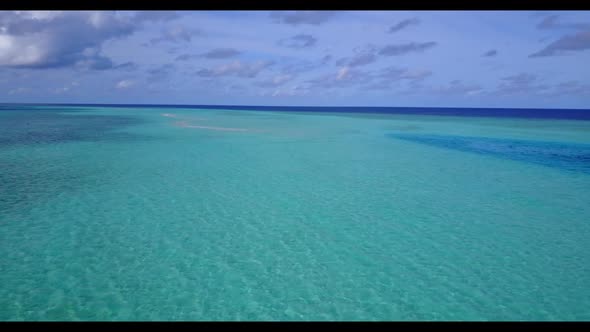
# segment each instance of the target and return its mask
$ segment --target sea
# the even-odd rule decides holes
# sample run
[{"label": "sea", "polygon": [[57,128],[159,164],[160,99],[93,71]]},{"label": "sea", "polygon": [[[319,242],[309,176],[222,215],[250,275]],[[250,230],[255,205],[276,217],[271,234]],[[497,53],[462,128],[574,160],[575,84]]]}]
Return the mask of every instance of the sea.
[{"label": "sea", "polygon": [[590,321],[590,110],[519,109],[225,106],[0,104],[0,321],[545,321]]}]

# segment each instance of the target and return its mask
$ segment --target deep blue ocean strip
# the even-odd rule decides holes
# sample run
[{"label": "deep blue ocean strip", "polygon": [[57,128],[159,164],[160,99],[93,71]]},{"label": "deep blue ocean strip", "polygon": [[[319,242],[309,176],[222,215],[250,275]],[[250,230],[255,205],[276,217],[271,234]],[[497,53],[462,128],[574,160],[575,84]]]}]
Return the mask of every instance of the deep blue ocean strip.
[{"label": "deep blue ocean strip", "polygon": [[483,117],[518,118],[559,119],[582,120],[586,120],[590,121],[590,109],[542,109],[532,108],[528,109],[522,108],[447,108],[415,107],[327,107],[305,106],[260,106],[244,105],[240,106],[232,105],[175,105],[137,104],[0,104],[0,110],[14,108],[32,106],[88,107],[145,108],[190,108],[256,111],[288,111],[326,113],[357,113],[380,114],[428,115],[449,116]]},{"label": "deep blue ocean strip", "polygon": [[448,136],[442,135],[423,135],[389,134],[390,138],[398,139],[433,146],[467,152],[532,163],[565,170],[585,173],[590,174],[590,144],[563,143],[510,139],[501,139],[482,137]]}]

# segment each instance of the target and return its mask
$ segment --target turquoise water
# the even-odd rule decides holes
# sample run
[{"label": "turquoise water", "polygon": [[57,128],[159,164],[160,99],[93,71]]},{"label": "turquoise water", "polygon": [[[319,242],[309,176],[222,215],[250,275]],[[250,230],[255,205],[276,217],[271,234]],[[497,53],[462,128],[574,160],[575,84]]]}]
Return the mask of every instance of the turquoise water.
[{"label": "turquoise water", "polygon": [[0,320],[590,320],[590,121],[408,115],[375,115],[191,109],[25,107],[19,110],[0,109]]}]

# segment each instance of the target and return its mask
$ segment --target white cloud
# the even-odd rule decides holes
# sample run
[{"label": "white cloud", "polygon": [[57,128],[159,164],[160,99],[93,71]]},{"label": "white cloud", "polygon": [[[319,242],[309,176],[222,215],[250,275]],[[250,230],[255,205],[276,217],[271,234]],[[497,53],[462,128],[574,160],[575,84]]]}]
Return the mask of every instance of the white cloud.
[{"label": "white cloud", "polygon": [[118,89],[127,89],[133,87],[135,84],[136,83],[132,80],[122,80],[118,82],[115,87]]},{"label": "white cloud", "polygon": [[0,12],[0,66],[11,67],[49,68],[73,65],[81,61],[101,62],[100,68],[94,69],[104,69],[104,64],[109,63],[112,68],[112,62],[99,54],[102,43],[110,39],[126,36],[135,31],[137,24],[130,17],[113,12],[97,11],[74,11],[68,12],[46,11],[37,11],[31,12],[15,11],[13,12]]},{"label": "white cloud", "polygon": [[348,67],[344,67],[339,69],[336,78],[337,80],[341,80],[345,78],[346,78],[349,73],[350,68]]}]

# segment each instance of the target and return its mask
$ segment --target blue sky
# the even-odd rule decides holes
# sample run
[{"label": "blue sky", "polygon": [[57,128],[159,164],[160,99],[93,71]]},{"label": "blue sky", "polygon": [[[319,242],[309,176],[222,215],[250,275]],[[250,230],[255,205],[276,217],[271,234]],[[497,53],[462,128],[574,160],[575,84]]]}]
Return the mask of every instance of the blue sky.
[{"label": "blue sky", "polygon": [[555,12],[497,11],[319,11],[229,11],[75,12],[18,12],[0,11],[0,102],[213,104],[352,106],[513,107],[590,108],[590,11]]}]

